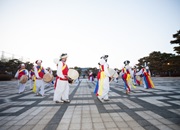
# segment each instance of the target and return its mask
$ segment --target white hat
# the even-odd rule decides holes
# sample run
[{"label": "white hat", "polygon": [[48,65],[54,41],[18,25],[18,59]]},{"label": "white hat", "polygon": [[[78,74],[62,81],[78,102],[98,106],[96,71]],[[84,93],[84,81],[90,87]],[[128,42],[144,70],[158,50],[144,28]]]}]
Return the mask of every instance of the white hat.
[{"label": "white hat", "polygon": [[146,65],[146,69],[149,69],[148,65],[147,67]]},{"label": "white hat", "polygon": [[67,58],[68,57],[67,53],[62,53],[60,57],[60,59]]},{"label": "white hat", "polygon": [[21,66],[25,66],[26,65],[22,63]]}]

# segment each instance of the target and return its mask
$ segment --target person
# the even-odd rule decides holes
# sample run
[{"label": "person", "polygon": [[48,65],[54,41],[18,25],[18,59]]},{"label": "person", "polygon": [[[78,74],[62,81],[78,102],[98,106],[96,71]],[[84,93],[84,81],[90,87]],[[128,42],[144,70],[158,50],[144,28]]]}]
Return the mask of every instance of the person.
[{"label": "person", "polygon": [[44,92],[45,94],[44,90],[45,82],[43,80],[44,73],[45,74],[49,72],[45,69],[44,68],[41,64],[42,64],[42,60],[36,60],[36,62],[34,62],[38,65],[34,66],[34,71],[36,78],[36,95],[38,96],[39,95],[44,96]]},{"label": "person", "polygon": [[67,64],[66,65],[67,57],[68,57],[67,53],[62,53],[60,57],[60,59],[58,63],[57,70],[57,74],[55,83],[55,87],[53,101],[55,101],[57,103],[70,102],[69,97],[69,87],[68,78],[69,80],[68,73],[68,69],[69,71]]},{"label": "person", "polygon": [[131,90],[132,85],[135,89],[135,87],[132,82],[131,78],[132,76],[131,67],[129,65],[130,61],[129,60],[125,60],[127,61],[124,61],[124,65],[125,65],[123,68],[120,73],[120,77],[121,77],[124,83],[124,89],[126,90],[126,94],[129,94]]},{"label": "person", "polygon": [[16,77],[18,80],[18,93],[20,94],[24,92],[25,90],[25,83],[21,83],[20,80],[20,79],[23,75],[27,75],[28,78],[28,71],[29,70],[25,69],[25,64],[21,64],[19,69],[18,70],[15,75],[15,79]]},{"label": "person", "polygon": [[143,80],[142,79],[143,83],[145,89],[154,88],[154,84],[152,80],[151,79],[151,73],[148,66],[144,66],[146,67],[143,67],[140,71],[135,74],[143,77],[142,78]]},{"label": "person", "polygon": [[134,68],[132,70],[133,79],[133,83],[136,87],[138,85],[139,87],[141,83],[140,80],[140,76],[136,77],[138,76],[136,74],[138,70],[136,66],[134,66]]},{"label": "person", "polygon": [[[119,72],[117,68],[113,69],[115,70],[118,75],[119,75]],[[115,80],[114,81],[117,83],[118,83],[118,77],[113,79]]]},{"label": "person", "polygon": [[[46,87],[50,87],[54,85],[54,81],[52,79],[52,81],[45,84]],[[49,67],[46,68],[46,69],[48,72],[49,73],[52,75],[53,75],[53,72],[51,68]]]},{"label": "person", "polygon": [[108,95],[110,87],[109,89],[109,81],[110,81],[112,77],[110,75],[108,70],[109,66],[107,62],[108,58],[108,55],[105,55],[101,57],[100,60],[99,65],[100,69],[97,76],[97,82],[94,92],[100,101],[109,101],[109,95]]},{"label": "person", "polygon": [[34,67],[33,65],[31,69],[29,72],[29,76],[30,86],[30,90],[34,89],[33,88],[35,78]]},{"label": "person", "polygon": [[92,81],[90,82],[94,81],[94,79],[93,72],[91,70],[88,77],[89,81]]}]

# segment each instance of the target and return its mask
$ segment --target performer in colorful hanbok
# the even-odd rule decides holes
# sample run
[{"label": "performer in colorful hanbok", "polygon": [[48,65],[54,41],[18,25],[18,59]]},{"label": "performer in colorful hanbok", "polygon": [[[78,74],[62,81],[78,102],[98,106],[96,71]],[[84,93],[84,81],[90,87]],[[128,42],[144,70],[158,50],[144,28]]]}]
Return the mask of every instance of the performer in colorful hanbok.
[{"label": "performer in colorful hanbok", "polygon": [[127,61],[124,61],[125,67],[124,66],[120,73],[120,77],[121,77],[124,83],[124,89],[126,90],[126,94],[129,94],[131,90],[131,87],[135,87],[134,88],[136,87],[133,85],[131,77],[132,77],[131,67],[129,65],[130,61],[129,60],[125,60]]},{"label": "performer in colorful hanbok", "polygon": [[100,60],[99,65],[100,69],[97,76],[97,82],[94,92],[94,94],[95,92],[97,97],[98,95],[98,99],[101,101],[109,101],[109,97],[108,95],[109,91],[110,87],[109,89],[109,84],[110,78],[113,78],[110,75],[108,70],[109,66],[107,63],[108,55],[105,55],[101,57]]},{"label": "performer in colorful hanbok", "polygon": [[148,66],[144,66],[146,67],[143,67],[140,71],[135,74],[141,76],[142,76],[144,87],[144,88],[149,89],[150,88],[154,88],[154,84],[151,78],[151,74]]},{"label": "performer in colorful hanbok", "polygon": [[36,78],[36,95],[39,95],[44,96],[44,92],[45,94],[44,90],[45,82],[43,80],[44,73],[45,74],[49,72],[45,69],[44,68],[41,64],[42,64],[42,60],[38,60],[35,62],[37,65],[38,66],[34,66],[34,71]]},{"label": "performer in colorful hanbok", "polygon": [[29,78],[30,86],[30,90],[32,90],[34,85],[35,77],[34,68],[33,66],[29,72]]},{"label": "performer in colorful hanbok", "polygon": [[[114,77],[114,81],[117,83],[118,83],[118,79],[119,77],[115,78]],[[119,75],[119,71],[116,67],[114,70],[115,70],[118,75]]]},{"label": "performer in colorful hanbok", "polygon": [[140,86],[141,82],[140,80],[140,76],[137,76],[136,74],[138,69],[137,69],[135,65],[134,68],[132,70],[133,79],[133,83],[136,87],[136,85]]},{"label": "performer in colorful hanbok", "polygon": [[18,90],[19,88],[18,92],[19,94],[25,91],[25,86],[26,84],[21,82],[20,80],[22,79],[22,76],[26,75],[27,76],[26,80],[27,82],[28,75],[28,71],[29,70],[25,69],[25,64],[21,64],[20,67],[20,69],[16,72],[15,77],[16,78],[18,79]]},{"label": "performer in colorful hanbok", "polygon": [[68,77],[69,79],[68,74],[68,70],[69,70],[67,65],[66,62],[68,55],[66,53],[62,53],[64,54],[61,54],[60,59],[59,63],[58,61],[57,75],[55,83],[54,97],[53,100],[54,101],[57,103],[70,102],[69,97],[69,88]]},{"label": "performer in colorful hanbok", "polygon": [[93,73],[94,72],[90,71],[88,79],[90,80],[88,81],[92,81],[90,82],[94,81],[94,78]]}]

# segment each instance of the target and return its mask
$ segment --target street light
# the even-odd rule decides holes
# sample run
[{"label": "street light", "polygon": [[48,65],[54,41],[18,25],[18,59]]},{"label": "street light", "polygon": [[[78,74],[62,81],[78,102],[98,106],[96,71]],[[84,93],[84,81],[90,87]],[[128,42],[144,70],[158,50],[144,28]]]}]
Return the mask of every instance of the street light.
[{"label": "street light", "polygon": [[[168,75],[171,76],[171,72],[168,66]],[[170,64],[168,61],[167,65],[169,66]]]}]

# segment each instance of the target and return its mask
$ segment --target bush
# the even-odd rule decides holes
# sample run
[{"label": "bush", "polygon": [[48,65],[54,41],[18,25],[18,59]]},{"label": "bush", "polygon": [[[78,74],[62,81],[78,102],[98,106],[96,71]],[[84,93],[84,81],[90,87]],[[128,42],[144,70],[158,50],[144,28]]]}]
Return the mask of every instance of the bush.
[{"label": "bush", "polygon": [[0,74],[0,81],[8,81],[12,79],[12,75],[4,74]]}]

